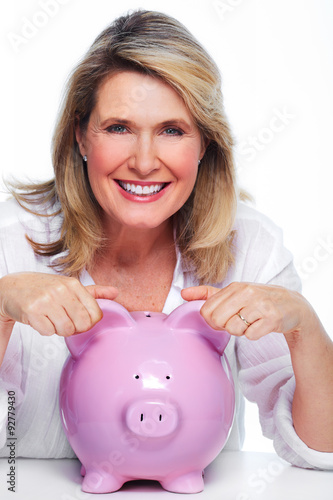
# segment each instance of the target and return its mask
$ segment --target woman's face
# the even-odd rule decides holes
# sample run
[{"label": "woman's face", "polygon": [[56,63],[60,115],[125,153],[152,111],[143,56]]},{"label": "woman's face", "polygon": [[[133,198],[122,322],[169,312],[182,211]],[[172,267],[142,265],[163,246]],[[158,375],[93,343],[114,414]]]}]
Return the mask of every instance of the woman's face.
[{"label": "woman's face", "polygon": [[83,135],[78,127],[76,134],[82,155],[87,155],[88,176],[92,190],[105,215],[105,222],[133,228],[149,229],[159,227],[181,208],[188,198],[194,186],[198,169],[198,162],[203,156],[205,149],[200,133],[182,99],[170,86],[156,78],[129,71],[124,71],[111,76],[99,88],[96,105],[91,115],[86,132]]}]

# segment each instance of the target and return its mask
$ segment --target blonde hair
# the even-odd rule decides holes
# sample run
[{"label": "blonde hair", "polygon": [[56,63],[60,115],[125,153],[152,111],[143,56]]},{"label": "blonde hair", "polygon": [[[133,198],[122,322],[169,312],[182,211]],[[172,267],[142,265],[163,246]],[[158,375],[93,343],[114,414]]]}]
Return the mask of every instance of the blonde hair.
[{"label": "blonde hair", "polygon": [[[30,202],[31,212],[31,200],[41,200],[58,208],[64,218],[59,240],[44,244],[29,240],[35,252],[40,255],[52,256],[62,253],[56,263],[61,272],[78,277],[84,267],[91,264],[96,253],[104,242],[101,220],[101,210],[90,187],[86,172],[75,137],[75,127],[78,122],[84,133],[96,101],[96,94],[102,82],[114,72],[132,70],[158,77],[167,83],[181,96],[192,115],[204,139],[210,142],[201,163],[194,189],[186,203],[174,216],[178,244],[185,263],[192,268],[201,284],[221,282],[233,260],[232,245],[232,233],[236,204],[233,156],[233,141],[223,107],[220,75],[217,66],[205,50],[179,21],[161,13],[141,10],[118,18],[100,34],[70,77],[53,139],[53,160],[55,179],[46,183],[22,186],[12,194],[23,205]],[[34,211],[41,215],[42,210]]]}]

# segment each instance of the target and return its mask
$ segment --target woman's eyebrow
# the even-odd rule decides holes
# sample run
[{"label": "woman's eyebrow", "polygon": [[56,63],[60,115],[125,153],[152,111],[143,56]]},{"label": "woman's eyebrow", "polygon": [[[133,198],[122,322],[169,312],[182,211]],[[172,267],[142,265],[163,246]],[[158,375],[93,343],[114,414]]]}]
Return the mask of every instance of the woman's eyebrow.
[{"label": "woman's eyebrow", "polygon": [[110,122],[125,125],[130,125],[134,123],[130,120],[124,119],[125,118],[113,117],[109,117],[105,119],[104,118],[100,125],[102,126],[101,127],[108,125]]},{"label": "woman's eyebrow", "polygon": [[[112,122],[113,123],[115,123],[123,125],[135,125],[135,122],[131,120],[126,119],[117,117],[111,117],[113,116],[103,119],[103,120],[100,124],[101,128],[107,125]],[[187,127],[191,124],[185,120],[181,118],[172,118],[158,123],[158,126],[166,126],[175,125]]]},{"label": "woman's eyebrow", "polygon": [[176,118],[172,119],[169,119],[160,123],[161,126],[173,125],[184,126],[190,126],[190,123],[185,120],[184,120],[180,118]]}]

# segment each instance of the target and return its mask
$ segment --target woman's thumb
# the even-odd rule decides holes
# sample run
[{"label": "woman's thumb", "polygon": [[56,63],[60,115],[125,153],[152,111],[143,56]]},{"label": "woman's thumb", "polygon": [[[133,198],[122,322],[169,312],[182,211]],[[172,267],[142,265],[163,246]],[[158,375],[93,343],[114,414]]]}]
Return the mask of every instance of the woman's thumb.
[{"label": "woman's thumb", "polygon": [[215,288],[211,286],[201,285],[203,286],[195,286],[186,288],[181,291],[182,298],[187,301],[198,300],[206,300],[211,296],[215,294],[218,290]]},{"label": "woman's thumb", "polygon": [[90,285],[86,287],[87,291],[96,299],[107,299],[112,300],[116,298],[118,294],[118,289],[112,286],[96,285]]}]

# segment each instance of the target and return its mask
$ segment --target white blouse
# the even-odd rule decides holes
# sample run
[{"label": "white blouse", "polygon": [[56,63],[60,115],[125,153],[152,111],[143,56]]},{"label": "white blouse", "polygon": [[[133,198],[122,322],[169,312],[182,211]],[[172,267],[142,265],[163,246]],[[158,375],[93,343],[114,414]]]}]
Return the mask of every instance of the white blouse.
[{"label": "white blouse", "polygon": [[[68,350],[63,338],[56,335],[49,337],[42,336],[28,326],[16,322],[0,371],[0,456],[7,456],[6,437],[8,391],[15,391],[16,418],[17,456],[40,458],[62,458],[75,456],[63,432],[58,405],[58,390],[61,371],[68,354]],[[258,404],[263,434],[273,440],[276,451],[284,459],[297,466],[311,468],[333,469],[333,453],[317,452],[307,447],[297,435],[293,427],[291,408],[295,384],[288,347],[282,334],[272,333],[256,341],[251,341],[244,337],[231,337],[226,352],[234,376],[236,391],[236,415],[231,433],[225,449],[241,449],[244,437],[244,397]],[[281,231],[269,219],[243,203],[239,203],[235,224],[235,264],[230,268],[225,280],[216,286],[221,288],[234,281],[254,282],[279,285],[292,289],[300,290],[300,281],[293,266],[291,254],[283,247]],[[36,256],[26,239],[25,233],[42,242],[52,241],[59,233],[62,217],[39,218],[21,209],[14,200],[0,203],[0,277],[13,272],[32,272],[57,273],[48,266],[55,259]],[[192,272],[183,268],[179,254],[172,283],[163,311],[167,314],[184,302],[180,294],[182,288],[197,284]],[[93,284],[92,278],[85,271],[80,278],[84,285]]]}]

